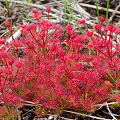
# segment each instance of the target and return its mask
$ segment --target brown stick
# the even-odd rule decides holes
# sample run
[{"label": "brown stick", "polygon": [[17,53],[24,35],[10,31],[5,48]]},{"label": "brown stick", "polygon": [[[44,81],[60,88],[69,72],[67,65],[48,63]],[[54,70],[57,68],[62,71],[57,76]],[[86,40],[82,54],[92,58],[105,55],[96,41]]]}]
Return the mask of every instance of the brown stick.
[{"label": "brown stick", "polygon": [[[79,3],[79,5],[86,7],[87,7],[91,8],[96,9],[96,6],[95,5],[91,5],[83,3]],[[112,9],[108,9],[108,12],[117,13],[115,14],[120,14],[120,11],[117,11]],[[107,8],[102,7],[98,6],[98,9],[101,10],[107,11]]]}]

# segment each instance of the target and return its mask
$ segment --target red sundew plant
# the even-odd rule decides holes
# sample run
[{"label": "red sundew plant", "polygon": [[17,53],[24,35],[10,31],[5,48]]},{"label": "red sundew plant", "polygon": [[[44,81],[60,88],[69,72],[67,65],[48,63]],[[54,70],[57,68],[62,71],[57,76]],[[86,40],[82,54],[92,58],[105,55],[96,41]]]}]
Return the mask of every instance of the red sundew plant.
[{"label": "red sundew plant", "polygon": [[[19,40],[14,40],[7,45],[3,44],[5,43],[3,38],[0,39],[0,43],[5,45],[0,49],[0,101],[3,106],[0,107],[1,114],[0,115],[4,117],[8,114],[12,114],[14,110],[15,106],[21,105],[21,100],[25,100],[30,101],[41,104],[44,107],[63,110],[64,109],[74,109],[74,108],[78,110],[82,108],[86,110],[91,110],[94,106],[96,104],[111,100],[115,100],[119,101],[118,96],[120,96],[118,93],[117,96],[112,96],[111,91],[116,89],[119,90],[120,82],[120,47],[119,43],[118,34],[120,34],[119,30],[112,25],[103,26],[104,18],[100,19],[102,23],[95,25],[93,29],[96,29],[97,33],[96,35],[94,31],[88,31],[88,28],[86,33],[81,35],[76,32],[71,25],[68,24],[66,27],[66,37],[62,41],[62,26],[58,26],[52,23],[47,20],[42,20],[42,14],[37,11],[33,11],[34,15],[38,22],[37,24],[28,24],[20,26],[24,29],[20,30],[22,34]],[[78,22],[85,25],[85,20],[83,20]],[[10,25],[8,21],[5,24],[8,28]],[[22,55],[20,57],[20,51],[22,51]],[[50,8],[46,11],[49,13]],[[49,32],[52,30],[52,33]],[[10,108],[12,105],[12,109]]]}]

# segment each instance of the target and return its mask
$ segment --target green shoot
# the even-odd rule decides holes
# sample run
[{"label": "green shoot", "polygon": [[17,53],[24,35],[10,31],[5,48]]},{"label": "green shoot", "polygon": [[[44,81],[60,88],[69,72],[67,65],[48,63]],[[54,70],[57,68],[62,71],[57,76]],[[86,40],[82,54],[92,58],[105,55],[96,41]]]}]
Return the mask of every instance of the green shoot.
[{"label": "green shoot", "polygon": [[8,8],[9,4],[7,0],[5,0],[5,3]]},{"label": "green shoot", "polygon": [[97,10],[97,14],[99,23],[100,23],[100,19],[98,6],[97,1],[98,0],[95,0]]},{"label": "green shoot", "polygon": [[23,117],[24,116],[30,112],[36,109],[37,108],[41,107],[39,106],[36,107],[28,111],[21,116]]},{"label": "green shoot", "polygon": [[[64,3],[67,11],[69,12],[72,18],[76,24],[79,29],[81,33],[83,33],[83,29],[79,27],[79,26],[76,19],[75,18],[72,13],[72,11],[69,7],[66,2],[66,0],[63,0]],[[65,18],[66,18],[66,12],[65,14]],[[65,20],[66,20],[67,19],[65,19]],[[64,23],[64,25],[65,25],[65,24]]]},{"label": "green shoot", "polygon": [[108,19],[108,14],[109,4],[109,0],[107,0],[107,5],[106,18],[106,25],[107,27]]},{"label": "green shoot", "polygon": [[[25,7],[24,2],[23,3],[23,5],[25,13],[26,19],[27,17],[27,15]],[[25,19],[25,21],[26,21],[26,20]],[[23,1],[23,0],[22,0],[22,1]]]},{"label": "green shoot", "polygon": [[12,27],[12,18],[11,20],[11,29]]},{"label": "green shoot", "polygon": [[66,14],[67,8],[67,4],[66,0],[65,1],[63,0],[65,6],[65,10],[64,21],[64,27],[66,24]]},{"label": "green shoot", "polygon": [[16,32],[18,29],[18,27],[16,25],[14,29]]},{"label": "green shoot", "polygon": [[[72,15],[73,10],[71,9],[69,9],[71,13],[71,15]],[[69,21],[72,21],[72,16],[71,17],[70,15]],[[70,6],[71,8],[72,1],[73,0],[70,0]]]},{"label": "green shoot", "polygon": [[28,3],[31,3],[32,0],[28,0]]},{"label": "green shoot", "polygon": [[8,12],[8,16],[10,16],[10,11],[9,4],[7,0],[5,0],[5,2]]}]

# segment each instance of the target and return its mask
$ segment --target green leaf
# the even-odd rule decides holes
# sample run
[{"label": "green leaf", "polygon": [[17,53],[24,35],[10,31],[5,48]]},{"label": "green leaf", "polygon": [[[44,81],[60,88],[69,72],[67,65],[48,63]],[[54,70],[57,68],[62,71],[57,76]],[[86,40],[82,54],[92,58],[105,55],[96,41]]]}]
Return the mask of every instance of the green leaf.
[{"label": "green leaf", "polygon": [[32,0],[28,0],[28,3],[31,3]]},{"label": "green leaf", "polygon": [[108,14],[109,4],[109,0],[107,0],[107,6],[106,17],[106,25],[107,27],[108,18]]},{"label": "green leaf", "polygon": [[98,0],[95,0],[97,10],[97,14],[99,23],[100,23],[100,19],[98,6],[97,1]]},{"label": "green leaf", "polygon": [[5,3],[8,8],[9,4],[7,0],[5,0]]}]

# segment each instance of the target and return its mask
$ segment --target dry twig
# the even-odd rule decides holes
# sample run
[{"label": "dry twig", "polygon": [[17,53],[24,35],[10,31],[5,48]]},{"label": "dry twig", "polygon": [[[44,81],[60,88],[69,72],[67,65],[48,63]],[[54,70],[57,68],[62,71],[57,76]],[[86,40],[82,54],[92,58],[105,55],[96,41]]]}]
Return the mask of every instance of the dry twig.
[{"label": "dry twig", "polygon": [[88,115],[76,112],[65,110],[62,111],[67,112],[78,115],[89,117],[96,119],[103,120],[110,120],[112,119],[108,119],[99,117]]},{"label": "dry twig", "polygon": [[[86,7],[87,7],[91,8],[96,9],[96,6],[95,5],[91,5],[83,3],[79,3],[79,5]],[[120,11],[117,11],[112,9],[108,9],[108,12],[119,14],[120,14]],[[107,8],[102,7],[98,6],[98,9],[101,10],[107,11]]]},{"label": "dry twig", "polygon": [[110,110],[108,105],[106,106],[110,114],[113,118],[113,120],[117,120]]},{"label": "dry twig", "polygon": [[[115,12],[114,11],[108,21],[109,22],[111,22],[112,21],[114,16],[115,16]],[[115,9],[117,11],[120,7],[120,1],[119,4]]]},{"label": "dry twig", "polygon": [[102,107],[107,105],[118,104],[120,102],[114,102],[108,103],[106,102],[102,104],[97,104],[93,106],[96,107],[101,107],[102,105]]},{"label": "dry twig", "polygon": [[18,116],[18,120],[21,120],[21,117],[17,106],[15,106],[17,115]]}]

